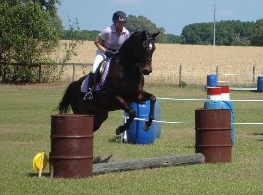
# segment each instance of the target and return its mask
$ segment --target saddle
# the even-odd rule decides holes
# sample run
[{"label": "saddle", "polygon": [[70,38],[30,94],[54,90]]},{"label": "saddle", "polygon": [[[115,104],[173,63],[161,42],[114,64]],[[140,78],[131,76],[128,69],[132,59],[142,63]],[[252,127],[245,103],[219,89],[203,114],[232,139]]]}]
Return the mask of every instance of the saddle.
[{"label": "saddle", "polygon": [[94,82],[95,84],[100,82],[103,74],[107,65],[109,61],[109,59],[104,59],[99,65],[94,74]]}]

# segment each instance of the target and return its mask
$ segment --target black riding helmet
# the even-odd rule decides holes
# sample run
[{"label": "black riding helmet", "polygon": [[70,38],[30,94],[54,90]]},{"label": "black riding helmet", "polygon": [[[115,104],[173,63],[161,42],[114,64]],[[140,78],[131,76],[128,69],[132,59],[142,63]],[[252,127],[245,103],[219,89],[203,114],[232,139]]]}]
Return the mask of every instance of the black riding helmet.
[{"label": "black riding helmet", "polygon": [[121,11],[118,11],[114,13],[112,19],[113,23],[114,23],[118,20],[122,22],[126,22],[126,14],[125,13]]}]

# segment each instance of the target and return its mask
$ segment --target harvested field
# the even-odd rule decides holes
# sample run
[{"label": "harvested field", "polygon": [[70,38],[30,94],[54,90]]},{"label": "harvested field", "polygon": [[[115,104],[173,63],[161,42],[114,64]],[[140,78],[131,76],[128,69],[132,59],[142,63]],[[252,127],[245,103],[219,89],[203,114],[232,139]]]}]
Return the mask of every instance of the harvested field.
[{"label": "harvested field", "polygon": [[[233,74],[252,75],[253,71],[253,66],[255,66],[255,75],[262,75],[262,47],[251,47],[229,46],[211,46],[189,45],[163,44],[156,44],[156,50],[153,56],[153,73],[149,76],[145,77],[147,83],[153,83],[178,84],[179,80],[179,67],[182,66],[182,80],[188,84],[206,84],[206,75],[216,73],[216,68],[218,65],[219,74],[227,74],[225,73]],[[86,41],[76,49],[77,56],[73,56],[70,62],[75,63],[93,63],[96,48],[92,41]],[[221,76],[219,80],[242,81],[252,81],[252,76]],[[64,66],[63,73],[60,78],[64,81],[71,81],[72,77],[72,66]],[[78,78],[86,74],[90,71],[91,67],[79,66],[76,69],[76,74],[75,78]],[[58,59],[62,58],[63,54],[63,47],[55,54],[55,58]],[[63,44],[70,43],[67,41],[63,41]]]}]

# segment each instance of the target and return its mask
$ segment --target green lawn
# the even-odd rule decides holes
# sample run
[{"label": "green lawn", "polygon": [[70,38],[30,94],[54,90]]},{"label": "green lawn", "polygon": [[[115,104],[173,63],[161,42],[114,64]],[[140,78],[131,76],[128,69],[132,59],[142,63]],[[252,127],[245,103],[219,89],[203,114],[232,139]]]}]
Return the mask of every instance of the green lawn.
[{"label": "green lawn", "polygon": [[[235,144],[233,148],[231,163],[207,164],[150,169],[112,173],[80,179],[65,179],[48,177],[48,168],[44,170],[43,178],[38,178],[32,166],[32,159],[39,151],[50,152],[50,115],[56,113],[55,109],[67,85],[0,85],[0,126],[1,130],[0,141],[1,166],[0,173],[0,194],[77,194],[157,194],[165,194],[194,195],[198,194],[217,195],[262,195],[262,125],[235,125]],[[116,161],[173,155],[194,154],[195,148],[195,134],[194,123],[184,124],[162,124],[161,138],[156,140],[153,145],[139,145],[123,144],[116,141],[115,128],[122,123],[122,111],[110,112],[108,120],[102,125],[101,129],[94,134],[94,155],[106,156],[113,154]],[[160,100],[162,120],[171,121],[187,121],[194,122],[194,110],[203,106],[203,101],[185,102]],[[184,98],[206,98],[206,92],[199,87],[180,88],[164,86],[147,86],[146,89],[159,97]],[[234,102],[235,122],[254,123],[262,123],[262,102]],[[231,99],[262,99],[262,93],[231,91]]]}]

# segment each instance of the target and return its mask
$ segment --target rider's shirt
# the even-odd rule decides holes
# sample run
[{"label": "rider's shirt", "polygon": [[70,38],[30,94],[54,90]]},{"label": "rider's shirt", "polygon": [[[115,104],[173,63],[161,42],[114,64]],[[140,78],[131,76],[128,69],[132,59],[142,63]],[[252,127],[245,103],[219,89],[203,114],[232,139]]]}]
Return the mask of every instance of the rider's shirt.
[{"label": "rider's shirt", "polygon": [[115,50],[119,50],[121,46],[124,42],[126,40],[129,38],[129,32],[124,26],[120,36],[117,34],[115,25],[113,23],[111,26],[104,29],[99,35],[104,41],[103,44],[106,47]]}]

